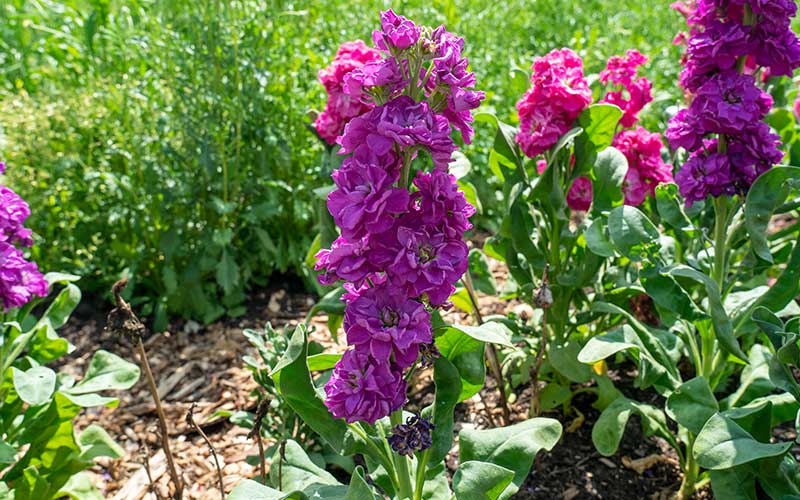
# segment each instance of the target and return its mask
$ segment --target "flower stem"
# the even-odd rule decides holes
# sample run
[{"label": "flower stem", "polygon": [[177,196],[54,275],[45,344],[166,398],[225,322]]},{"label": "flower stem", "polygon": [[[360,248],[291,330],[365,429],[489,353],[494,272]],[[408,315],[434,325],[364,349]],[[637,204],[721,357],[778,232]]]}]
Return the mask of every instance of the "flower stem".
[{"label": "flower stem", "polygon": [[684,475],[678,495],[678,500],[690,500],[696,491],[697,484],[697,480],[699,473],[699,466],[696,462],[693,455],[694,437],[690,432],[686,450],[685,461],[683,465],[683,473]]},{"label": "flower stem", "polygon": [[[393,454],[392,458],[395,464],[395,468],[397,473],[398,485],[398,500],[412,499],[413,492],[407,458],[405,456],[398,454]],[[393,427],[402,424],[402,409],[396,411],[391,414],[390,419]]]},{"label": "flower stem", "polygon": [[418,462],[416,473],[416,482],[414,494],[414,500],[421,500],[423,492],[425,479],[425,474],[430,454],[430,447],[423,452],[423,453]]}]

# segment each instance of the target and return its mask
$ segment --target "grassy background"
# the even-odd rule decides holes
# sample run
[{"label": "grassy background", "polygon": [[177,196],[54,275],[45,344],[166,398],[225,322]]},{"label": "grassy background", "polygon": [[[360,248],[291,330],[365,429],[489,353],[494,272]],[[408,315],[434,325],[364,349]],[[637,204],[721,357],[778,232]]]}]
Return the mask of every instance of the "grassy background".
[{"label": "grassy background", "polygon": [[[368,40],[378,21],[378,12],[390,6],[421,24],[444,24],[467,39],[467,52],[480,87],[488,96],[484,109],[514,123],[514,103],[528,86],[528,70],[533,56],[567,45],[583,55],[588,72],[599,72],[608,57],[635,47],[652,58],[644,72],[654,81],[657,97],[643,117],[652,130],[663,126],[663,110],[678,100],[676,80],[680,50],[670,44],[675,33],[684,27],[682,17],[667,8],[670,1],[545,0],[497,2],[487,0],[384,2],[372,0],[295,1],[145,0],[6,0],[0,7],[0,155],[10,166],[6,182],[28,199],[34,211],[29,223],[39,236],[33,255],[44,269],[69,271],[84,275],[83,288],[102,291],[122,274],[133,278],[130,290],[145,311],[162,323],[170,312],[209,321],[224,314],[237,315],[249,287],[265,284],[277,271],[309,277],[302,260],[313,237],[318,201],[313,189],[329,184],[322,146],[307,129],[309,110],[322,108],[326,99],[315,73],[329,62],[341,42],[358,38]],[[464,151],[472,163],[488,226],[496,200],[483,166],[492,131],[478,124],[478,139]]]}]

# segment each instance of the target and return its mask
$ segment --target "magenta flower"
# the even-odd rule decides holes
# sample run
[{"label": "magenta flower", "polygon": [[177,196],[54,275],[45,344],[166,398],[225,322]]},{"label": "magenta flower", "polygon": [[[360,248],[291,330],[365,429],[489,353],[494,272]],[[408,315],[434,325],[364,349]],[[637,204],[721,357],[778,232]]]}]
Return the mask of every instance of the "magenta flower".
[{"label": "magenta flower", "polygon": [[625,204],[637,206],[643,203],[647,196],[655,196],[655,189],[658,184],[673,181],[672,165],[666,164],[661,157],[661,151],[664,147],[660,134],[650,132],[640,126],[636,129],[622,131],[615,137],[612,145],[621,151],[627,159],[629,167],[623,185],[623,190],[625,197]]},{"label": "magenta flower", "polygon": [[315,265],[315,270],[320,270],[324,272],[318,276],[318,281],[322,284],[327,285],[332,284],[339,280],[349,281],[360,285],[368,276],[376,271],[369,261],[368,256],[370,249],[370,238],[366,236],[351,242],[342,236],[333,242],[330,249],[320,250],[315,257],[317,261]]},{"label": "magenta flower", "polygon": [[636,50],[628,50],[625,56],[612,56],[608,61],[606,69],[600,73],[600,80],[602,84],[623,87],[618,90],[608,92],[604,98],[599,101],[616,105],[622,109],[624,113],[620,121],[622,127],[632,127],[638,120],[638,113],[649,103],[653,100],[652,93],[652,83],[645,77],[637,77],[637,68],[647,63],[647,58]]},{"label": "magenta flower", "polygon": [[22,252],[7,242],[0,242],[0,300],[5,311],[23,306],[32,300],[35,296],[42,297],[47,296],[49,287],[47,282],[39,271],[35,263],[30,262],[25,259]]},{"label": "magenta flower", "polygon": [[338,188],[328,195],[327,206],[335,222],[341,229],[341,235],[349,240],[356,240],[368,234],[379,234],[389,229],[393,225],[395,218],[408,210],[410,195],[406,189],[393,187],[399,175],[396,168],[389,172],[384,168],[370,163],[362,164],[350,157],[343,162],[341,167],[331,175]]},{"label": "magenta flower", "polygon": [[593,198],[593,188],[591,180],[586,177],[578,177],[572,183],[566,197],[567,204],[572,210],[587,211],[590,209]]},{"label": "magenta flower", "polygon": [[378,420],[401,408],[406,401],[406,383],[401,370],[389,363],[377,363],[368,354],[349,349],[337,364],[331,377],[324,387],[325,397],[324,401],[329,410],[335,418],[342,418],[349,423],[361,421],[373,424]]},{"label": "magenta flower", "polygon": [[5,186],[0,186],[0,242],[17,243],[28,247],[32,245],[31,230],[24,227],[24,223],[30,214],[30,210],[26,202],[13,191]]},{"label": "magenta flower", "polygon": [[382,58],[380,52],[367,46],[362,41],[358,40],[353,42],[347,42],[341,45],[334,59],[330,65],[319,72],[318,79],[324,86],[328,95],[328,101],[325,109],[315,120],[314,127],[322,138],[329,144],[334,144],[337,138],[342,132],[346,123],[351,119],[371,109],[372,105],[359,94],[349,94],[345,92],[344,86],[348,75],[366,64],[378,61]]},{"label": "magenta flower", "polygon": [[421,303],[408,298],[403,290],[387,284],[363,290],[356,299],[348,303],[345,314],[344,325],[348,343],[355,347],[357,351],[369,353],[377,363],[392,363],[402,369],[410,367],[418,358],[420,345],[433,342],[430,315]]},{"label": "magenta flower", "polygon": [[580,114],[592,102],[592,94],[584,77],[582,59],[570,49],[553,50],[545,57],[537,57],[533,62],[532,87],[517,104],[520,121],[520,130],[515,139],[525,154],[532,158],[544,152],[556,144],[559,138],[571,128]]},{"label": "magenta flower", "polygon": [[771,96],[756,86],[753,76],[740,75],[735,72],[724,72],[711,77],[698,89],[695,97],[689,109],[697,127],[707,133],[718,133],[735,135],[762,121],[771,108],[773,103]]}]

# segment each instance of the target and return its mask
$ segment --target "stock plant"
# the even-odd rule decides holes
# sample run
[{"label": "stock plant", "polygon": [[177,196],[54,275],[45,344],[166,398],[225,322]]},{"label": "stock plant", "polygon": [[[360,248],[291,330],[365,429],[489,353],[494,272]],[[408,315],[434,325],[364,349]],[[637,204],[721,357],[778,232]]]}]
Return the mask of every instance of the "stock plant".
[{"label": "stock plant", "polygon": [[[772,130],[766,122],[774,101],[759,83],[789,74],[800,65],[800,43],[789,26],[797,8],[793,2],[700,2],[687,13],[691,28],[681,85],[692,94],[691,103],[672,118],[667,133],[672,148],[682,148],[689,154],[676,175],[676,184],[661,184],[657,189],[657,209],[663,232],[643,213],[631,207],[614,208],[607,219],[608,242],[658,307],[663,324],[658,328],[645,325],[612,301],[596,302],[592,309],[628,323],[589,341],[578,356],[583,363],[594,363],[623,352],[638,364],[638,387],[653,388],[666,399],[664,409],[620,397],[604,410],[594,427],[593,438],[601,454],[615,453],[629,416],[638,413],[646,433],[662,436],[676,450],[684,476],[678,497],[687,498],[709,481],[717,498],[756,498],[760,491],[776,499],[798,498],[797,463],[788,451],[793,444],[772,441],[772,428],[797,416],[797,384],[783,364],[796,364],[795,321],[798,307],[794,301],[800,291],[797,262],[800,249],[796,222],[798,167],[772,165],[783,161],[780,137],[773,130],[784,131],[771,113]],[[768,225],[774,213],[794,213],[794,220],[783,230],[770,233]],[[782,48],[774,52],[763,49],[769,42]],[[667,417],[677,425],[677,433],[668,423]],[[756,334],[757,324],[767,335]]]},{"label": "stock plant", "polygon": [[[41,274],[36,264],[26,259],[19,247],[29,247],[33,242],[31,231],[23,226],[30,212],[27,204],[8,187],[0,185],[0,308],[0,362],[2,366],[2,384],[0,388],[0,460],[4,468],[0,482],[0,499],[52,499],[68,497],[79,500],[103,498],[81,471],[92,466],[94,458],[104,456],[116,458],[124,456],[124,452],[101,427],[92,424],[76,434],[72,421],[84,407],[115,406],[119,400],[100,394],[105,391],[128,389],[138,380],[139,368],[104,350],[95,352],[81,381],[66,373],[58,373],[47,365],[55,362],[75,348],[58,336],[57,329],[64,325],[81,298],[76,276],[59,273]],[[5,173],[4,165],[0,162],[0,174]]]},{"label": "stock plant", "polygon": [[[343,45],[333,65],[343,70],[332,75],[327,113],[357,101],[363,108],[355,118],[339,112],[329,124],[323,114],[316,124],[323,138],[329,126],[347,156],[332,176],[337,187],[328,196],[327,207],[341,233],[329,248],[316,253],[321,284],[344,281],[344,327],[349,347],[343,354],[325,356],[315,368],[321,371],[333,370],[324,383],[324,398],[319,398],[317,386],[323,381],[312,378],[306,325],[296,327],[283,359],[269,372],[273,382],[290,406],[332,449],[344,455],[362,454],[368,473],[359,465],[347,487],[312,462],[300,445],[291,440],[274,456],[270,470],[270,487],[249,480],[238,485],[230,498],[383,498],[410,499],[482,496],[493,499],[508,498],[517,491],[541,449],[551,449],[560,437],[561,425],[552,419],[535,419],[500,429],[459,433],[459,466],[450,488],[444,461],[453,444],[454,407],[479,392],[484,382],[483,353],[486,343],[510,344],[507,327],[493,322],[473,327],[444,324],[439,315],[468,266],[468,249],[462,239],[474,210],[447,169],[456,146],[450,134],[454,128],[468,144],[472,135],[472,110],[479,105],[485,93],[473,90],[476,81],[463,54],[465,40],[444,29],[423,27],[389,10],[381,14],[381,28],[373,33],[374,50],[358,42]],[[416,415],[403,412],[414,371],[432,367],[435,387],[435,402]],[[356,66],[345,61],[356,50],[369,58]]]}]

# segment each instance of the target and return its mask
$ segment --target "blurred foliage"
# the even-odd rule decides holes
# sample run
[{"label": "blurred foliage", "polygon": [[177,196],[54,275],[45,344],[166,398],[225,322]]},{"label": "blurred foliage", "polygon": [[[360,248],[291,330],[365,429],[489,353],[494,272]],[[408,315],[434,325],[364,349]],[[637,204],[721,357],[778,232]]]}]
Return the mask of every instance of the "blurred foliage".
[{"label": "blurred foliage", "polygon": [[[240,313],[247,288],[264,284],[274,272],[292,272],[310,278],[303,259],[314,235],[317,201],[314,189],[329,184],[322,160],[324,148],[307,128],[309,110],[322,108],[326,95],[315,74],[329,62],[341,42],[358,38],[368,40],[381,11],[391,3],[372,0],[344,1],[222,0],[5,0],[0,9],[0,156],[10,165],[8,183],[28,199],[34,210],[30,223],[39,236],[34,258],[46,269],[63,269],[83,275],[87,290],[103,290],[122,274],[132,278],[131,293],[162,327],[169,313],[207,320]],[[588,74],[602,70],[608,57],[634,47],[652,57],[645,73],[654,80],[658,96],[643,119],[654,130],[666,123],[664,110],[681,99],[675,83],[681,49],[670,44],[675,32],[684,27],[682,17],[668,9],[669,0],[508,1],[501,6],[491,1],[411,1],[396,9],[423,24],[444,24],[467,39],[467,51],[481,89],[487,90],[486,110],[509,122],[516,122],[514,103],[527,88],[531,58],[563,45],[573,47],[584,57]],[[493,229],[499,210],[496,186],[482,163],[494,135],[486,124],[478,124],[478,140],[463,151],[474,162],[469,181],[476,185],[483,209],[479,224]]]}]

